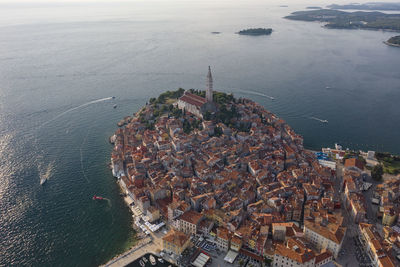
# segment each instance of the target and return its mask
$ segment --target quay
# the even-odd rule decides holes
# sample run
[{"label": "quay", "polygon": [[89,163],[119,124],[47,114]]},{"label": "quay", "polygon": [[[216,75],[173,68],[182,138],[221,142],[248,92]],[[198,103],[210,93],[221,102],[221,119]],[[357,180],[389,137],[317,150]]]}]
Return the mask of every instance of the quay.
[{"label": "quay", "polygon": [[[139,242],[133,247],[127,251],[117,256],[102,266],[107,267],[122,267],[127,265],[133,262],[142,257],[146,254],[150,253],[156,255],[161,258],[160,253],[162,249],[162,237],[165,235],[160,231],[157,233],[153,232],[148,229],[150,234],[145,236],[144,238],[139,236]],[[133,214],[133,219],[141,216],[140,211],[132,205],[133,201],[131,197],[127,194],[123,199],[130,209]],[[122,179],[118,179],[117,183],[125,194],[126,188]],[[137,232],[142,230],[133,223],[132,226]],[[163,259],[170,262],[174,260],[168,258]]]}]

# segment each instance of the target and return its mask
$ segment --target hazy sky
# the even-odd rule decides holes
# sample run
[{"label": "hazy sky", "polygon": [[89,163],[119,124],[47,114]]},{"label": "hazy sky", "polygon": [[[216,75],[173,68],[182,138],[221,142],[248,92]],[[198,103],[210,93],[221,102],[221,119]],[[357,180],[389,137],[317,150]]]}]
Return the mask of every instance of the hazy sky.
[{"label": "hazy sky", "polygon": [[[227,4],[236,2],[237,3],[241,3],[245,2],[247,3],[251,2],[260,3],[266,3],[270,4],[275,3],[279,5],[294,4],[324,5],[328,5],[334,3],[356,3],[379,2],[399,2],[399,0],[387,0],[383,1],[375,0],[360,0],[356,1],[352,0],[338,0],[326,1],[310,0],[210,0],[208,1],[204,0],[201,2],[207,2],[214,3],[216,2],[227,3]],[[104,2],[108,3],[119,2],[123,3],[126,2],[155,2],[153,3],[161,2],[165,2],[173,4],[177,4],[181,2],[198,2],[198,0],[156,0],[158,1],[150,0],[116,0],[118,1],[110,0],[0,0],[0,3],[74,3],[97,2]]]}]

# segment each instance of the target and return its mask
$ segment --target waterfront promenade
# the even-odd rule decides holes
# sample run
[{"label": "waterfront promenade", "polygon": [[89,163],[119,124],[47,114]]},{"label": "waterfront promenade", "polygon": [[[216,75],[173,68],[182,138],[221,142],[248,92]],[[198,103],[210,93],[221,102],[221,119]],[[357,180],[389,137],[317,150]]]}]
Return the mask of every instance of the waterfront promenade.
[{"label": "waterfront promenade", "polygon": [[125,266],[134,261],[138,259],[144,255],[148,253],[152,253],[153,254],[158,255],[162,248],[162,238],[164,234],[160,232],[158,233],[152,233],[148,236],[143,239],[141,239],[137,245],[131,249],[117,257],[113,259],[103,266],[110,267],[120,267]]},{"label": "waterfront promenade", "polygon": [[[110,267],[120,267],[125,266],[131,263],[140,258],[144,255],[148,253],[152,253],[153,254],[158,255],[162,248],[162,237],[165,235],[160,231],[157,233],[151,232],[149,228],[150,235],[143,238],[139,240],[138,244],[137,244],[132,248],[122,254],[111,260],[103,266]],[[125,196],[124,200],[132,212],[134,217],[140,216],[135,209],[131,205],[133,201],[129,196]],[[120,180],[118,183],[123,191],[124,190]]]},{"label": "waterfront promenade", "polygon": [[138,244],[134,247],[122,254],[113,259],[103,266],[108,267],[122,267],[127,265],[132,262],[141,257],[149,251],[152,251],[152,246],[155,244],[152,244],[152,240],[149,236],[144,239],[140,240]]}]

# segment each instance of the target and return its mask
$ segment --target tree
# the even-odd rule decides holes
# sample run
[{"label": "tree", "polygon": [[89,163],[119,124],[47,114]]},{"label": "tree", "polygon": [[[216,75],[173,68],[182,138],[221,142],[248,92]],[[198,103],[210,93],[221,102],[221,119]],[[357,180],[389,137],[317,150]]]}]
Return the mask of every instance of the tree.
[{"label": "tree", "polygon": [[217,126],[214,128],[214,136],[219,137],[223,134],[223,131],[221,127]]},{"label": "tree", "polygon": [[206,120],[207,121],[211,119],[211,113],[208,111],[206,111],[203,116],[204,120]]},{"label": "tree", "polygon": [[184,133],[189,134],[191,131],[192,130],[191,127],[190,123],[185,119],[183,123],[183,129]]},{"label": "tree", "polygon": [[374,166],[371,172],[371,176],[374,180],[378,181],[382,180],[383,170],[383,166],[381,164],[377,164],[379,165]]},{"label": "tree", "polygon": [[272,264],[273,260],[266,257],[265,256],[264,261],[265,265],[268,266],[272,266]]}]

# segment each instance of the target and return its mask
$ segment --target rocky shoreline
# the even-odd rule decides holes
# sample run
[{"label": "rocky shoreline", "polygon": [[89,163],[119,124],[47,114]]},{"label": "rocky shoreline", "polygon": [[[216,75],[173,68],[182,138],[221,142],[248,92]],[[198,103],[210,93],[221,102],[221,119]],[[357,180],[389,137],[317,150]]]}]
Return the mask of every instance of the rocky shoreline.
[{"label": "rocky shoreline", "polygon": [[394,44],[387,41],[383,41],[383,43],[389,46],[398,47],[400,47],[400,45],[398,44]]}]

